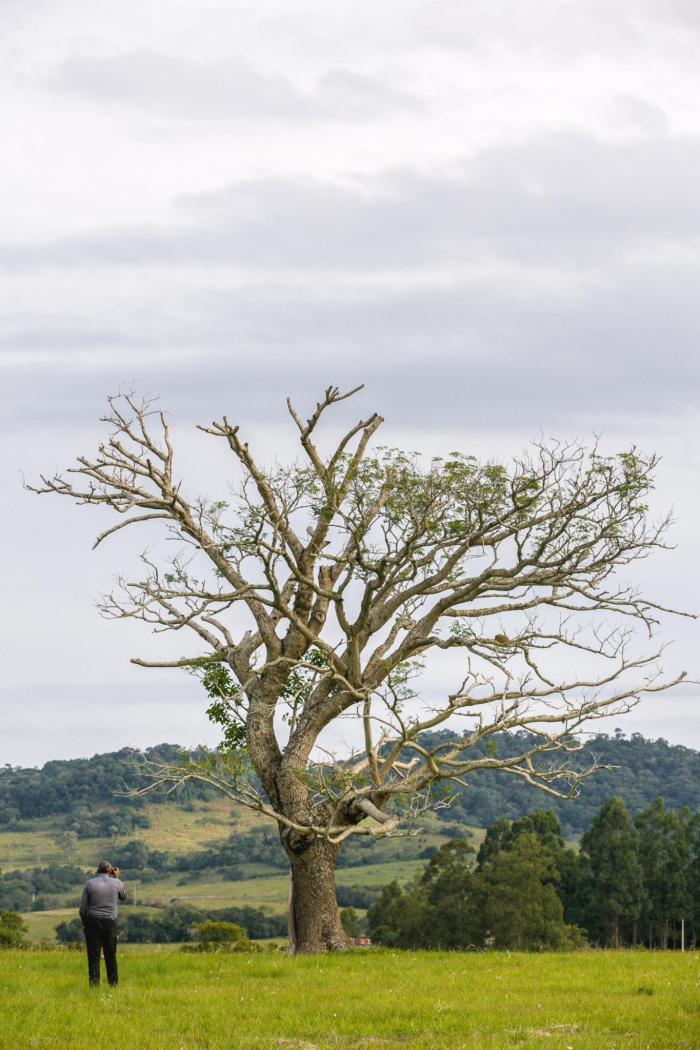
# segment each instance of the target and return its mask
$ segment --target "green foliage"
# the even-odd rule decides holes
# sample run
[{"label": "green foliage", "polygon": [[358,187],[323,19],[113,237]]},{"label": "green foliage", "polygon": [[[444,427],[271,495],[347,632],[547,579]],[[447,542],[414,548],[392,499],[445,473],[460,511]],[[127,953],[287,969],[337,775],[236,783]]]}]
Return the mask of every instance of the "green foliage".
[{"label": "green foliage", "polygon": [[687,807],[675,812],[666,808],[665,800],[658,798],[636,816],[635,825],[639,838],[639,856],[641,864],[644,893],[644,903],[641,920],[647,942],[650,946],[657,944],[664,948],[669,947],[669,939],[677,940],[677,928],[681,918],[688,918],[694,911],[690,893],[693,882],[693,873],[690,850],[694,821]]},{"label": "green foliage", "polygon": [[363,934],[363,930],[360,917],[353,907],[341,908],[340,915],[341,922],[344,931],[348,937],[352,938],[361,937]]},{"label": "green foliage", "polygon": [[236,685],[228,668],[217,655],[199,661],[195,672],[200,674],[202,685],[211,702],[206,711],[207,717],[224,731],[220,749],[227,751],[237,751],[245,746],[246,735],[244,714],[241,709],[241,697],[240,688]]},{"label": "green foliage", "polygon": [[206,921],[197,926],[197,940],[203,944],[222,944],[247,943],[248,939],[243,929],[234,923],[219,921]]},{"label": "green foliage", "polygon": [[577,946],[582,940],[575,930],[565,925],[563,905],[552,882],[556,875],[556,868],[535,834],[523,833],[516,837],[510,849],[501,851],[485,864],[480,874],[483,897],[483,919],[487,932],[487,943],[498,949],[521,950],[561,950]]},{"label": "green foliage", "polygon": [[83,927],[81,920],[78,917],[67,921],[59,923],[55,928],[56,938],[59,943],[66,944],[75,944],[80,943],[84,940]]},{"label": "green foliage", "polygon": [[604,804],[589,830],[581,840],[582,864],[586,886],[581,887],[586,892],[585,924],[592,939],[597,943],[619,947],[622,938],[628,944],[634,939],[637,922],[640,916],[644,900],[639,837],[623,801],[617,797]]},{"label": "green foliage", "polygon": [[[139,812],[144,799],[128,797],[128,791],[144,786],[143,759],[152,762],[177,763],[182,750],[174,745],[162,744],[140,753],[130,747],[87,759],[60,760],[48,762],[40,769],[5,766],[0,769],[0,825],[22,831],[24,821],[47,816],[69,814],[66,831],[76,831],[79,836],[110,834],[110,827],[117,827],[121,832],[147,825],[145,816]],[[211,789],[191,782],[177,792],[177,800],[212,797]],[[170,796],[151,796],[151,802],[166,801]]]},{"label": "green foliage", "polygon": [[371,938],[379,943],[397,947],[456,949],[491,947],[518,950],[569,949],[581,943],[579,932],[565,924],[563,905],[555,888],[556,868],[537,834],[522,829],[496,850],[493,837],[477,871],[474,867],[472,848],[463,840],[454,840],[442,846],[431,859],[422,876],[404,891],[396,882],[385,888],[378,902],[368,911],[367,920]]},{"label": "green foliage", "polygon": [[261,949],[249,940],[242,928],[234,923],[217,921],[208,921],[200,924],[196,929],[197,945],[183,945],[183,950],[198,951],[253,952]]},{"label": "green foliage", "polygon": [[26,946],[26,938],[28,931],[28,927],[20,915],[11,911],[5,911],[0,914],[0,949],[22,948]]}]

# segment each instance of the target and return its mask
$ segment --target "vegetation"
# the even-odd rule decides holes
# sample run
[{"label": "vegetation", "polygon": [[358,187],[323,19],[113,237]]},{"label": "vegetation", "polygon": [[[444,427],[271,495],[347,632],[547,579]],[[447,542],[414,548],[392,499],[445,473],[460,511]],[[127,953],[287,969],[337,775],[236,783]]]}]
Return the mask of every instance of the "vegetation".
[{"label": "vegetation", "polygon": [[5,911],[0,914],[0,948],[17,948],[24,947],[27,943],[26,939],[28,930],[26,924],[20,915],[14,912],[9,911]]},{"label": "vegetation", "polygon": [[[205,819],[193,805],[197,799],[205,800],[212,819],[210,838],[216,833],[216,814],[224,827],[232,821],[231,811],[218,808],[210,789],[194,780],[172,794],[152,794],[149,799],[116,797],[115,791],[144,786],[143,761],[173,761],[184,752],[173,745],[161,744],[140,753],[128,748],[83,759],[48,762],[42,769],[0,768],[0,831],[33,832],[42,816],[61,816],[51,844],[58,847],[57,836],[85,825],[84,807],[92,810],[92,827],[106,838],[119,837],[121,853],[124,839],[137,826],[133,840],[143,844],[154,838],[148,858],[154,858],[163,851],[180,857],[193,850],[175,842],[170,828],[161,827],[167,810],[177,810],[175,825],[185,828],[188,839],[207,834],[193,826],[193,821]],[[576,800],[547,800],[567,838],[581,837],[600,808],[610,797],[622,798],[632,816],[661,796],[672,809],[697,806],[697,785],[700,780],[700,752],[661,740],[651,741],[636,733],[627,738],[619,728],[614,735],[597,734],[587,739],[584,750],[571,759],[582,767],[593,758],[606,767],[585,782]],[[486,769],[465,788],[455,784],[450,790],[451,806],[436,810],[435,817],[444,823],[486,828],[501,816],[515,820],[532,810],[533,793],[502,771]],[[366,849],[393,848],[387,843],[354,839],[347,843],[337,860],[340,866],[367,862]],[[266,849],[264,859],[255,847],[255,857],[275,866],[287,865],[272,830],[257,829]],[[517,734],[493,736],[490,749],[508,757],[522,747]],[[445,730],[427,737],[433,743],[459,738]],[[241,859],[231,854],[220,863],[234,865]],[[475,744],[475,753],[486,755],[486,743]],[[145,866],[163,870],[157,861],[147,858]],[[65,844],[53,852],[61,853],[60,864],[65,860]],[[244,848],[249,859],[252,842],[246,839]],[[229,847],[242,840],[239,829]],[[6,851],[0,844],[0,862]]]},{"label": "vegetation", "polygon": [[248,952],[260,949],[247,936],[243,928],[233,922],[219,921],[205,921],[196,927],[195,936],[196,946],[186,945],[182,947],[189,950],[210,951],[222,951]]},{"label": "vegetation", "polygon": [[476,857],[468,842],[456,839],[440,847],[420,875],[404,889],[394,880],[367,912],[367,928],[374,941],[391,947],[460,949],[492,947],[515,950],[566,949],[585,942],[604,947],[637,946],[642,940],[651,948],[681,947],[681,922],[687,946],[700,947],[700,813],[692,815],[689,809],[671,810],[658,798],[633,821],[620,798],[607,801],[581,841],[580,853],[566,846],[556,816],[551,812],[536,812],[513,823],[502,818],[489,829]]},{"label": "vegetation", "polygon": [[[656,459],[631,450],[610,457],[574,444],[541,442],[507,466],[459,452],[424,464],[418,455],[369,445],[383,420],[375,413],[348,429],[329,454],[317,444],[324,415],[352,395],[330,386],[306,422],[288,402],[303,462],[266,471],[227,418],[199,429],[229,447],[241,479],[230,499],[190,496],[176,473],[174,448],[166,415],[129,394],[109,398],[109,434],[92,457],[81,455],[65,475],[44,476],[34,489],[113,512],[113,522],[96,540],[97,545],[123,528],[164,526],[165,548],[142,555],[142,579],[129,575],[101,602],[102,613],[189,635],[199,650],[174,661],[134,661],[143,666],[177,666],[199,675],[210,699],[209,716],[223,727],[219,760],[161,766],[156,784],[186,784],[194,778],[276,822],[292,873],[292,942],[300,952],[342,948],[346,942],[336,908],[335,873],[337,851],[351,836],[387,836],[435,799],[435,788],[493,769],[567,799],[600,764],[581,769],[569,757],[579,749],[573,734],[593,719],[627,712],[644,693],[662,692],[685,676],[664,677],[658,667],[660,650],[638,653],[632,643],[635,621],[651,636],[662,608],[616,580],[616,571],[662,546],[665,525],[648,522],[646,499],[653,487]],[[353,716],[362,725],[364,747],[351,761],[314,765],[312,756],[329,724]],[[454,685],[426,706],[417,683],[430,659],[444,661],[446,650],[458,659]],[[444,727],[459,713],[468,727],[463,736],[431,745],[420,734]],[[570,677],[560,677],[561,657],[574,653],[586,666]],[[499,754],[492,738],[505,732],[515,741],[516,754]]]},{"label": "vegetation", "polygon": [[90,1050],[103,1044],[136,1050],[226,1050],[234,1045],[251,1050],[452,1050],[459,1048],[578,1050],[610,1050],[615,1047],[693,1050],[700,1044],[700,1014],[697,1008],[697,959],[694,955],[635,953],[510,954],[491,952],[463,956],[456,953],[417,953],[408,960],[402,952],[374,951],[294,959],[278,953],[202,955],[120,947],[120,987],[115,993],[105,987],[95,994],[87,988],[85,959],[78,952],[0,952],[0,986],[4,992],[0,1047],[71,1046],[72,1050]]},{"label": "vegetation", "polygon": [[[22,822],[36,818],[60,814],[65,816],[64,831],[75,831],[81,838],[110,833],[110,825],[118,827],[122,832],[148,825],[138,811],[143,808],[143,799],[128,794],[142,783],[141,769],[144,761],[176,761],[181,752],[175,745],[161,744],[142,753],[130,748],[80,759],[49,761],[41,769],[7,766],[0,768],[0,825],[23,828]],[[183,786],[174,799],[180,802],[194,798],[211,798],[211,791],[199,783]],[[154,796],[152,802],[174,801],[164,796]],[[109,809],[100,808],[106,803]]]}]

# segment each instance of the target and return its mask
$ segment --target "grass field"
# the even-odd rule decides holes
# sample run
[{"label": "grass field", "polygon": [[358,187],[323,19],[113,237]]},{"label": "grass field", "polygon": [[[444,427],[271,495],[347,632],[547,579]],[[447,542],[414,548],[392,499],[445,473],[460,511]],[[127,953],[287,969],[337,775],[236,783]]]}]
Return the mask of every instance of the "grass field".
[{"label": "grass field", "polygon": [[668,1047],[693,1048],[700,1046],[700,957],[694,953],[584,953],[558,955],[356,952],[343,957],[289,958],[282,954],[193,956],[153,949],[120,949],[121,984],[118,989],[88,990],[82,952],[0,952],[0,988],[2,992],[1,1048],[69,1048],[81,1050],[107,1045],[133,1050],[261,1050],[274,1047],[289,1050],[383,1050],[442,1050],[478,1047],[545,1047],[555,1050],[633,1050]]},{"label": "grass field", "polygon": [[[203,849],[211,844],[224,841],[233,830],[248,831],[254,826],[262,826],[264,819],[221,798],[205,802],[194,802],[191,807],[175,804],[149,804],[142,809],[150,821],[150,827],[145,829],[138,828],[119,836],[80,839],[73,854],[64,861],[92,869],[102,855],[117,856],[121,844],[137,838],[151,848],[178,855]],[[3,870],[28,869],[55,862],[60,849],[55,838],[66,830],[65,818],[58,816],[27,821],[27,831],[0,831],[0,866]]]}]

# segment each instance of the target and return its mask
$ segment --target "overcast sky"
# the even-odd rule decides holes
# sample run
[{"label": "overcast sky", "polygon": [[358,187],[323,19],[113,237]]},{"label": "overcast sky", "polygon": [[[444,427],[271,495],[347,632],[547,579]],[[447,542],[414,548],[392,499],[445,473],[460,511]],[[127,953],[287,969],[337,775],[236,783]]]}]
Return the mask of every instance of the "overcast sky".
[{"label": "overcast sky", "polygon": [[[2,558],[0,763],[27,764],[167,740],[184,744],[216,740],[194,681],[176,673],[139,671],[128,663],[130,655],[157,656],[163,643],[137,626],[100,621],[93,602],[141,547],[137,534],[90,552],[97,524],[91,510],[23,493],[20,472],[54,471],[96,446],[104,398],[125,383],[159,394],[172,419],[192,490],[226,493],[227,465],[194,435],[194,424],[227,415],[243,425],[264,459],[295,454],[283,404],[290,393],[304,410],[328,383],[367,384],[355,411],[380,411],[388,420],[381,440],[432,453],[457,448],[483,456],[509,456],[538,434],[589,439],[595,432],[612,452],[632,442],[663,455],[655,511],[674,505],[676,549],[642,568],[646,589],[666,603],[698,610],[700,234],[700,8],[694,0],[301,0],[147,0],[61,0],[5,0],[0,7],[0,114],[3,154],[0,201],[0,353]],[[673,696],[645,701],[620,727],[700,748],[700,691],[690,687]],[[669,671],[684,667],[700,678],[697,623],[669,623]]]}]

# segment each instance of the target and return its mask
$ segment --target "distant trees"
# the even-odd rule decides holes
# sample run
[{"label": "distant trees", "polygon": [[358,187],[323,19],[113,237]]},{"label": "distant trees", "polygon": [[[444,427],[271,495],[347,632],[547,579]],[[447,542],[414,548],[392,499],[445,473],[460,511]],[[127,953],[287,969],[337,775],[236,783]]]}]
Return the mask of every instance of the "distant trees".
[{"label": "distant trees", "polygon": [[648,808],[637,815],[635,823],[639,838],[639,853],[643,875],[644,900],[642,917],[648,945],[662,947],[677,946],[681,920],[692,912],[691,893],[690,849],[691,813],[685,808],[676,812],[667,809],[663,799],[657,799]]},{"label": "distant trees", "polygon": [[[516,950],[568,948],[580,942],[579,933],[564,922],[564,908],[555,888],[557,872],[552,856],[536,833],[523,827],[513,836],[507,822],[500,822],[475,867],[472,848],[464,841],[456,840],[441,847],[431,859],[421,876],[404,892],[396,882],[385,888],[379,900],[369,909],[367,919],[370,936],[377,942],[407,948],[461,949],[488,946]],[[545,824],[551,824],[548,815],[542,814]]]},{"label": "distant trees", "polygon": [[[0,768],[0,826],[5,829],[26,830],[26,821],[45,816],[61,816],[62,828],[83,837],[110,836],[110,827],[117,825],[121,835],[138,832],[150,824],[141,799],[122,798],[114,794],[125,784],[140,784],[138,757],[130,748],[85,759],[49,762],[43,769]],[[546,802],[558,819],[566,838],[582,836],[605,801],[614,796],[621,797],[632,815],[649,806],[656,797],[665,797],[667,808],[696,807],[700,775],[700,752],[679,745],[671,746],[663,739],[651,741],[636,733],[627,738],[619,730],[613,735],[598,734],[589,739],[583,752],[570,758],[583,767],[589,750],[607,767],[587,782],[575,805],[552,798]],[[486,769],[468,788],[454,787],[454,800],[449,808],[437,812],[446,823],[485,828],[501,818],[517,820],[526,814],[533,800],[512,778],[500,771]],[[398,844],[394,840],[348,841],[338,857],[338,867],[367,862],[362,849],[374,849],[374,863],[378,853]],[[212,797],[212,792],[204,785],[192,781],[173,794],[155,795],[149,801],[160,804],[187,803]],[[496,734],[490,742],[501,757],[509,757],[523,743],[521,734]],[[172,761],[181,751],[172,745],[162,744],[145,752],[146,758]],[[423,734],[430,746],[447,743],[458,735],[447,730]],[[475,745],[475,752],[486,756],[485,743]]]},{"label": "distant trees", "polygon": [[80,918],[76,918],[59,923],[55,928],[56,940],[62,944],[72,944],[81,942],[84,939],[83,934],[83,927]]},{"label": "distant trees", "polygon": [[360,917],[353,907],[348,907],[340,910],[340,918],[343,929],[347,936],[351,938],[360,937],[363,933],[363,931]]},{"label": "distant trees", "polygon": [[[79,837],[109,834],[109,825],[117,823],[121,834],[134,828],[148,826],[148,819],[140,810],[144,804],[142,799],[122,796],[139,781],[138,754],[133,748],[125,748],[119,751],[95,756],[88,759],[60,760],[48,762],[41,769],[31,768],[0,767],[0,825],[12,825],[25,820],[60,814],[71,814],[65,830],[76,832]],[[173,745],[164,744],[146,750],[145,757],[153,761],[175,761],[181,750]],[[212,792],[203,785],[197,783],[185,785],[178,791],[177,800],[212,797]],[[154,796],[152,802],[165,801]]]},{"label": "distant trees", "polygon": [[50,895],[58,894],[75,889],[76,885],[81,884],[88,876],[81,868],[74,865],[57,865],[51,867],[37,868],[30,871],[16,870],[0,874],[0,908],[21,912],[32,910],[42,910],[51,905]]},{"label": "distant trees", "polygon": [[124,939],[130,943],[174,943],[189,942],[196,939],[196,931],[204,922],[232,924],[243,929],[246,936],[252,939],[260,939],[286,936],[287,931],[286,918],[279,915],[270,915],[248,906],[219,909],[200,909],[184,904],[173,904],[158,913],[146,913],[126,909],[122,914]]},{"label": "distant trees", "polygon": [[[587,739],[584,755],[573,757],[573,762],[582,761],[588,752],[594,753],[604,768],[586,783],[574,805],[568,801],[548,800],[546,805],[557,817],[566,838],[578,838],[585,833],[603,804],[612,797],[621,797],[633,816],[650,805],[655,798],[664,797],[667,807],[675,810],[687,806],[697,809],[700,778],[700,752],[680,745],[672,745],[662,739],[652,741],[635,732],[627,737],[619,730],[613,735],[597,734]],[[456,791],[456,796],[445,816],[450,820],[477,827],[487,827],[502,817],[517,821],[533,804],[531,796],[519,789],[512,779],[496,771],[487,771],[466,789]],[[503,735],[493,740],[500,756],[505,757],[514,752],[518,742]]]},{"label": "distant trees", "polygon": [[659,798],[632,820],[622,800],[615,797],[604,804],[581,841],[579,853],[566,846],[555,814],[538,811],[515,822],[500,818],[488,830],[474,862],[471,849],[462,839],[449,842],[437,851],[420,876],[404,889],[396,881],[385,887],[366,915],[369,933],[375,942],[401,948],[448,948],[491,947],[516,950],[561,949],[587,942],[602,947],[629,947],[644,943],[653,948],[680,947],[680,922],[685,919],[686,945],[700,947],[700,816],[687,809],[669,810]]}]

